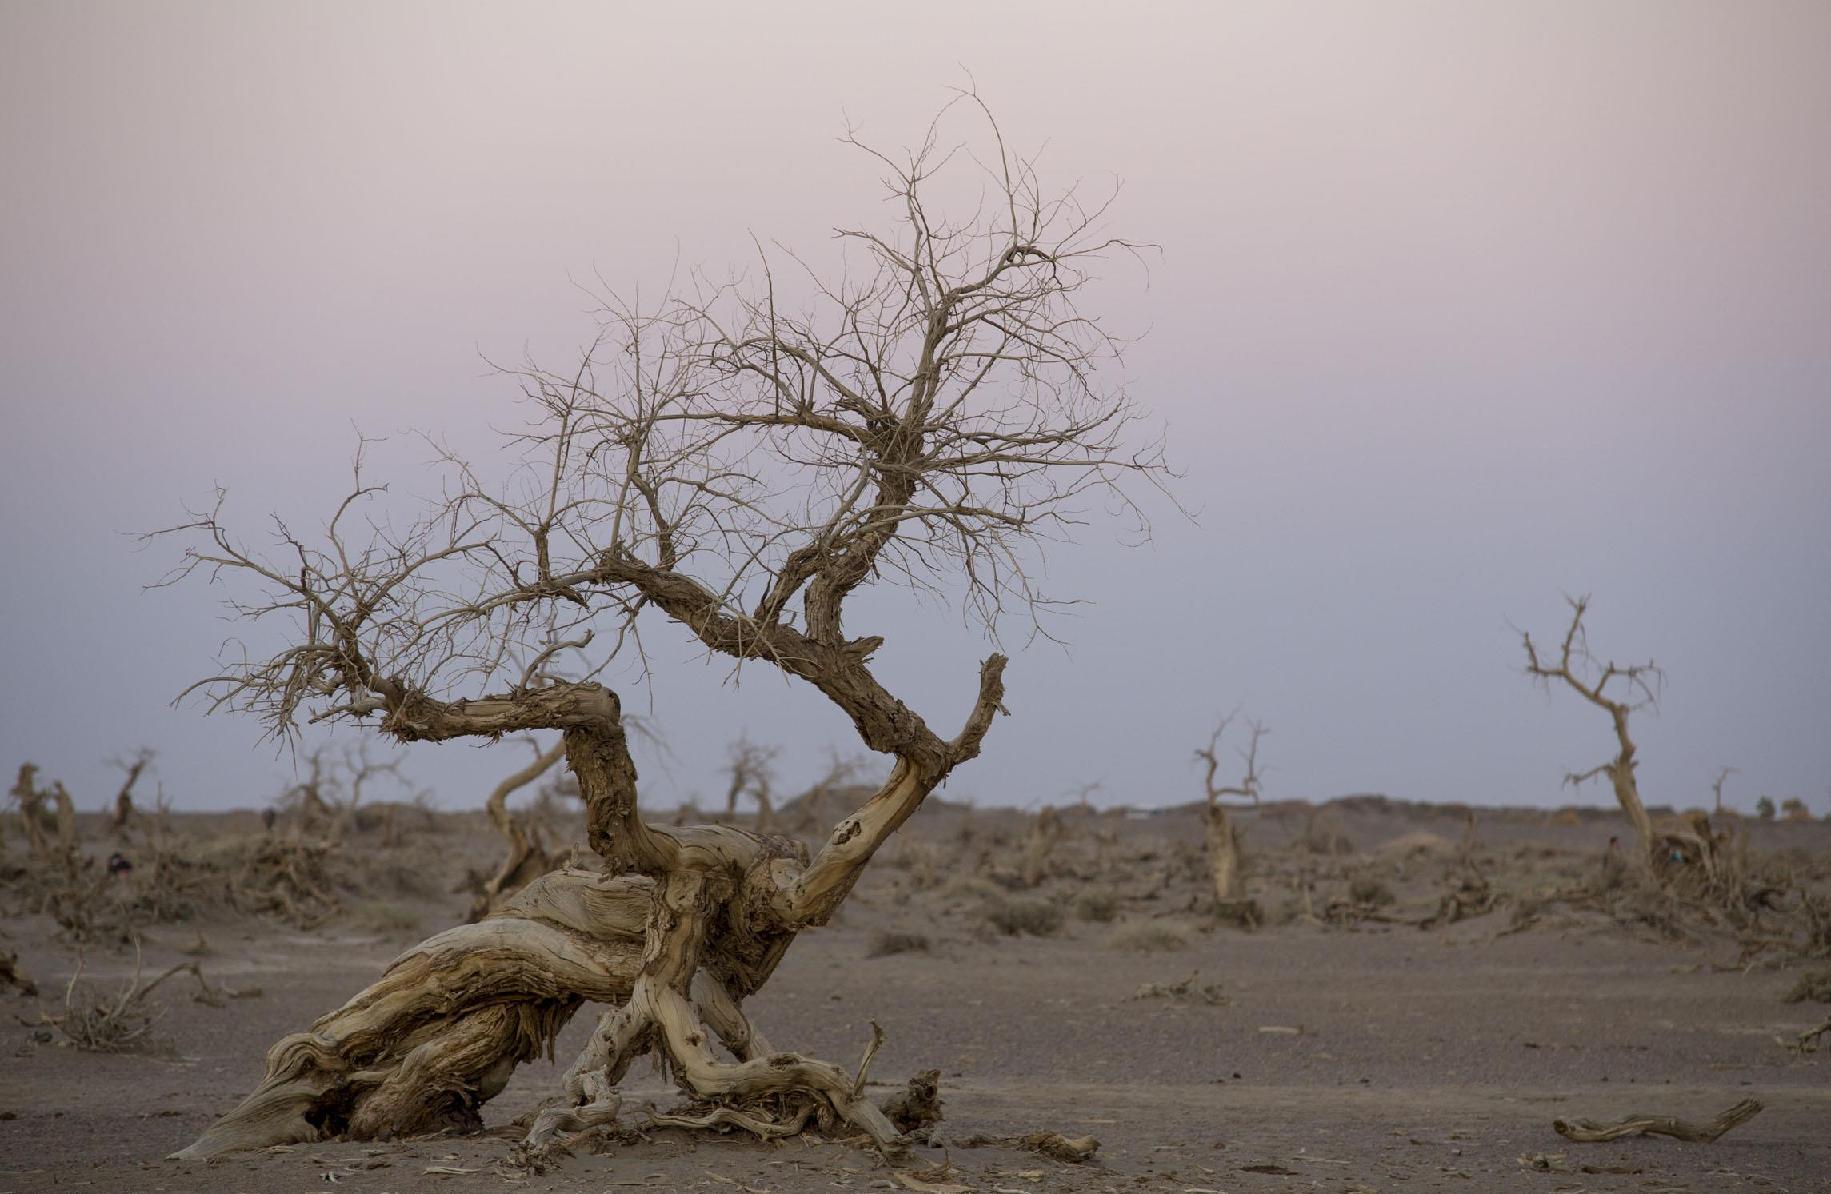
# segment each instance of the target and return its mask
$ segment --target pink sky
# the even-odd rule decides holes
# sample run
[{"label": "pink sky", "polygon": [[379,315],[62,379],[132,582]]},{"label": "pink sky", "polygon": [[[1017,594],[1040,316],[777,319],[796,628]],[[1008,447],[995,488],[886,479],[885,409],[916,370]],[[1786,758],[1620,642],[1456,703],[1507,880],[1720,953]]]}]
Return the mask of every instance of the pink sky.
[{"label": "pink sky", "polygon": [[[1163,246],[1148,276],[1116,267],[1100,301],[1118,327],[1148,333],[1129,359],[1129,383],[1165,422],[1197,524],[1164,515],[1154,546],[1128,552],[1100,528],[1050,563],[1055,588],[1094,600],[1061,628],[1073,649],[1031,648],[1013,662],[1011,717],[949,793],[1003,803],[1045,802],[1098,779],[1108,800],[1166,804],[1199,792],[1188,758],[1216,714],[1241,705],[1270,721],[1268,794],[1319,797],[1367,789],[1438,800],[1559,802],[1558,777],[1606,754],[1606,727],[1522,681],[1510,622],[1553,632],[1565,590],[1594,592],[1596,645],[1669,667],[1663,714],[1644,723],[1642,784],[1653,802],[1701,802],[1718,765],[1739,766],[1729,795],[1802,795],[1824,812],[1831,778],[1831,221],[1831,6],[1750,3],[1154,5],[1119,20],[1112,5],[500,5],[0,5],[0,394],[5,402],[0,764],[33,757],[93,808],[113,791],[103,757],[145,742],[159,747],[166,791],[187,805],[260,804],[288,770],[246,725],[165,707],[228,633],[203,589],[140,594],[169,560],[120,534],[171,521],[221,479],[250,526],[270,508],[310,523],[343,477],[352,434],[428,426],[470,441],[513,415],[477,354],[564,356],[591,331],[573,278],[661,288],[675,259],[716,268],[746,258],[752,232],[821,254],[828,226],[877,218],[874,172],[835,142],[848,118],[881,144],[906,143],[968,68],[1016,144],[1043,145],[1047,176],[1124,181],[1115,228]],[[848,727],[812,695],[751,673],[736,692],[679,642],[653,693],[674,757],[645,768],[658,800],[713,791],[725,741],[741,731],[786,745],[785,785],[806,780]],[[942,724],[966,703],[980,643],[947,611],[877,600],[888,677]],[[415,751],[413,769],[451,805],[480,801],[492,763],[450,747]]]}]

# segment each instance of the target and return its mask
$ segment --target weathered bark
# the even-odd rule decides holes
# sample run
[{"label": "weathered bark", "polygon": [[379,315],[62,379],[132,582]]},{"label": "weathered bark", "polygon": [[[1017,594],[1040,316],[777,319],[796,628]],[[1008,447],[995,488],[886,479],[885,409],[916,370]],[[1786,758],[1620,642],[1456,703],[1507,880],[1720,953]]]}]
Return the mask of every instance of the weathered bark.
[{"label": "weathered bark", "polygon": [[264,1083],[176,1157],[193,1158],[343,1134],[360,1139],[478,1125],[478,1107],[501,1090],[516,1064],[551,1050],[552,1040],[584,1000],[614,1002],[627,997],[636,974],[653,885],[644,879],[563,870],[541,877],[485,921],[449,929],[408,950],[371,986],[303,1032],[282,1038],[269,1052]]},{"label": "weathered bark", "polygon": [[[549,728],[563,728],[565,756],[586,803],[588,842],[606,863],[602,876],[572,869],[539,877],[483,921],[443,932],[404,954],[372,988],[270,1051],[263,1085],[178,1156],[192,1158],[335,1134],[363,1138],[477,1125],[482,1104],[502,1089],[516,1065],[548,1049],[560,1028],[585,1000],[610,1005],[585,1053],[568,1073],[562,1099],[536,1122],[526,1147],[538,1153],[561,1135],[615,1117],[615,1083],[635,1056],[659,1050],[687,1094],[712,1106],[707,1118],[772,1133],[812,1123],[847,1123],[888,1147],[897,1133],[836,1067],[792,1054],[758,1055],[760,1039],[742,1015],[741,1002],[763,985],[800,929],[827,922],[879,847],[956,763],[974,757],[1002,698],[1002,656],[982,667],[980,695],[960,735],[915,761],[899,760],[879,793],[839,825],[811,864],[797,842],[720,825],[659,828],[646,825],[636,804],[636,778],[615,695],[594,684],[559,685],[528,696]],[[507,698],[445,703],[396,690],[388,699],[388,726],[402,738],[438,739],[533,727],[527,705]],[[709,1052],[707,1024],[740,1060],[722,1063]]]}]

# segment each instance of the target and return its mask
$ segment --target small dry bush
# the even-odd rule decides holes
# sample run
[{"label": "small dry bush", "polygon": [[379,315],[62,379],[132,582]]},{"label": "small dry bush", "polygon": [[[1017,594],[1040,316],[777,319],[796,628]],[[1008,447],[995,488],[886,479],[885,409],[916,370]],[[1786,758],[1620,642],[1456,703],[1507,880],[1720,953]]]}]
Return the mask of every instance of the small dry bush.
[{"label": "small dry bush", "polygon": [[1313,813],[1307,819],[1303,830],[1296,840],[1299,848],[1313,854],[1337,856],[1355,853],[1355,844],[1342,830],[1335,816],[1331,813]]},{"label": "small dry bush", "polygon": [[1831,1003],[1831,970],[1822,970],[1802,975],[1783,1000],[1789,1003],[1808,1002]]},{"label": "small dry bush", "polygon": [[1350,898],[1355,904],[1376,907],[1383,907],[1396,902],[1396,896],[1388,885],[1375,875],[1362,874],[1350,879],[1348,893]]},{"label": "small dry bush", "polygon": [[181,973],[190,973],[198,984],[197,1000],[219,1008],[226,996],[237,995],[210,986],[196,961],[176,964],[150,981],[143,981],[137,957],[133,978],[112,992],[101,989],[93,983],[82,983],[83,961],[79,954],[76,969],[66,987],[62,1014],[42,1016],[42,1022],[56,1026],[73,1046],[83,1051],[113,1053],[169,1053],[170,1044],[152,1033],[161,1013],[148,998],[165,980]]},{"label": "small dry bush", "polygon": [[965,905],[977,906],[988,902],[999,901],[1005,898],[1002,889],[990,881],[977,875],[960,875],[949,879],[939,890],[937,894],[948,905],[954,907]]},{"label": "small dry bush", "polygon": [[357,929],[389,936],[396,936],[417,934],[422,926],[420,916],[408,908],[386,900],[368,900],[357,905],[351,912],[351,922]]},{"label": "small dry bush", "polygon": [[1083,921],[1095,923],[1111,923],[1118,913],[1120,901],[1118,895],[1109,888],[1098,887],[1085,890],[1077,895],[1074,902],[1074,911],[1077,918]]},{"label": "small dry bush", "polygon": [[1190,943],[1187,931],[1180,926],[1169,922],[1147,920],[1126,922],[1116,927],[1108,934],[1105,943],[1108,948],[1136,952],[1170,952],[1183,949]]},{"label": "small dry bush", "polygon": [[982,913],[986,922],[999,933],[1008,936],[1028,935],[1041,937],[1056,935],[1063,926],[1065,918],[1061,905],[1046,900],[1017,898],[1013,899],[987,899]]},{"label": "small dry bush", "polygon": [[866,957],[873,958],[908,953],[928,953],[931,949],[930,939],[924,934],[882,931],[874,935]]}]

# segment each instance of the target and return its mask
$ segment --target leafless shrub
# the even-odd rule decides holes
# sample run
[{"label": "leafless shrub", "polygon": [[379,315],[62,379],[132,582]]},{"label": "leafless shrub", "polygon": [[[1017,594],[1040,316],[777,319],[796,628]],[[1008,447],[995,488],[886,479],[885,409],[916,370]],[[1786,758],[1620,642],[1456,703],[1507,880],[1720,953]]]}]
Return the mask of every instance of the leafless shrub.
[{"label": "leafless shrub", "polygon": [[1819,970],[1802,975],[1784,998],[1784,1002],[1793,1003],[1811,1001],[1831,1004],[1831,970]]},{"label": "leafless shrub", "polygon": [[931,949],[931,941],[925,934],[887,931],[880,931],[874,935],[866,956],[873,958],[909,953],[928,953]]},{"label": "leafless shrub", "polygon": [[1335,814],[1331,810],[1311,809],[1307,814],[1304,827],[1297,840],[1298,846],[1309,853],[1331,857],[1339,857],[1355,853],[1355,844],[1342,830]]},{"label": "leafless shrub", "polygon": [[999,933],[1008,936],[1027,935],[1041,937],[1052,936],[1059,933],[1064,924],[1065,916],[1059,903],[1047,900],[1027,898],[999,898],[987,900],[983,910],[983,916],[986,923]]},{"label": "leafless shrub", "polygon": [[1077,918],[1083,921],[1094,923],[1110,923],[1115,919],[1120,907],[1120,899],[1116,892],[1107,887],[1095,887],[1083,890],[1076,895],[1074,902],[1074,911]]},{"label": "leafless shrub", "polygon": [[82,983],[83,961],[81,954],[65,991],[62,1014],[44,1015],[42,1021],[56,1026],[73,1046],[84,1051],[113,1053],[166,1051],[170,1045],[152,1034],[162,1011],[149,1003],[149,995],[166,980],[179,973],[191,973],[199,988],[194,998],[211,1006],[222,1006],[223,1000],[236,994],[214,987],[206,980],[197,961],[177,963],[150,981],[143,981],[137,952],[135,970],[131,980],[113,991],[100,990],[92,983]]},{"label": "leafless shrub", "polygon": [[1388,906],[1396,902],[1396,896],[1390,887],[1376,875],[1363,873],[1353,877],[1349,882],[1348,893],[1350,900],[1357,904],[1376,908]]},{"label": "leafless shrub", "polygon": [[1186,948],[1190,942],[1188,932],[1177,924],[1158,920],[1136,920],[1122,923],[1110,931],[1105,940],[1107,948],[1135,952],[1173,952]]}]

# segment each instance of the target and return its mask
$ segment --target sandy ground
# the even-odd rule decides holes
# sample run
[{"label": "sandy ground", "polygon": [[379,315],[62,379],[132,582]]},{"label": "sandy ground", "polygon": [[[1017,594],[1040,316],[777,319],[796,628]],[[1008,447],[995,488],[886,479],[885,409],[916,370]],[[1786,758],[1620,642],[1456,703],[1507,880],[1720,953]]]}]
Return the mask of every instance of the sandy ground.
[{"label": "sandy ground", "polygon": [[[915,1070],[941,1068],[947,1119],[918,1160],[956,1166],[952,1180],[976,1191],[1831,1191],[1831,1051],[1804,1055],[1782,1044],[1831,1010],[1781,1000],[1800,972],[1789,967],[1722,968],[1734,951],[1664,942],[1611,925],[1552,916],[1516,934],[1505,910],[1426,932],[1410,924],[1320,925],[1297,919],[1251,932],[1213,927],[1192,909],[1200,874],[1179,872],[1195,819],[1088,817],[1065,838],[1058,873],[1031,896],[1067,905],[1102,864],[1137,884],[1111,924],[1068,917],[1053,936],[1001,936],[984,925],[985,879],[962,880],[987,845],[1023,841],[1023,817],[954,811],[918,818],[914,843],[884,859],[830,929],[806,933],[749,1010],[776,1045],[852,1064],[876,1020],[889,1036],[874,1070],[885,1094]],[[513,1134],[508,1122],[550,1092],[593,1018],[582,1013],[561,1038],[557,1063],[528,1064],[486,1112],[486,1135],[392,1143],[321,1143],[191,1165],[159,1159],[187,1143],[256,1082],[265,1048],[371,982],[400,947],[463,915],[465,896],[436,893],[361,903],[366,912],[312,932],[218,915],[146,931],[145,967],[166,966],[202,936],[210,980],[262,994],[209,1008],[175,980],[157,994],[169,1056],[92,1054],[59,1045],[56,1031],[22,1024],[58,1007],[76,955],[43,915],[0,921],[0,942],[41,986],[38,999],[0,993],[0,1191],[410,1191],[675,1189],[779,1191],[900,1188],[873,1155],[835,1143],[766,1144],[668,1131],[572,1157],[539,1177],[498,1173]],[[1456,833],[1453,812],[1342,808],[1331,823],[1363,850],[1303,863],[1321,894],[1353,873],[1386,875],[1399,895],[1394,917],[1425,910],[1445,871],[1440,849],[1382,854],[1379,845],[1407,835]],[[1481,824],[1498,887],[1508,858],[1576,871],[1595,865],[1614,822],[1595,818],[1562,825],[1524,816]],[[1649,1139],[1573,1145],[1551,1131],[1554,1117],[1615,1119],[1642,1112],[1704,1119],[1751,1095],[1766,1111],[1712,1145]],[[1080,1166],[961,1141],[1045,1129],[1099,1138],[1098,1159]],[[1792,851],[1804,866],[1831,856],[1831,825],[1760,826],[1764,848]],[[1275,851],[1307,826],[1269,815],[1247,833],[1271,875]],[[1175,983],[1196,970],[1222,1000],[1135,998],[1141,983]],[[109,984],[133,973],[133,952],[90,946],[85,976]],[[433,853],[452,862],[489,856],[490,842],[467,822]],[[646,1071],[630,1084],[629,1122],[673,1093]],[[870,957],[884,929],[925,932],[929,950]],[[1170,926],[1157,948],[1141,951],[1137,924]],[[1265,879],[1268,912],[1283,898]]]}]

